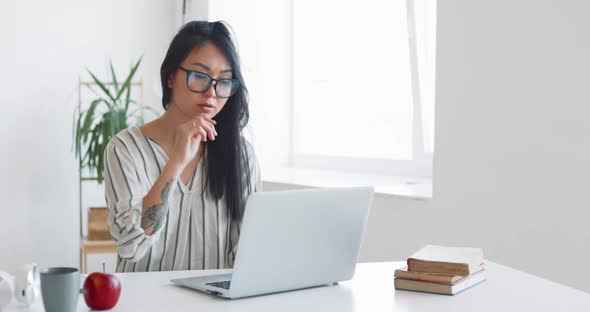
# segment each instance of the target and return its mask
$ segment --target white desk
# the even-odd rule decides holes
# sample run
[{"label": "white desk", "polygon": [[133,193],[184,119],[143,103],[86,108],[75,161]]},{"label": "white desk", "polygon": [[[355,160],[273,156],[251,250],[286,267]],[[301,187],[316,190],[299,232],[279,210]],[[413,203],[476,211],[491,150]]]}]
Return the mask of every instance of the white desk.
[{"label": "white desk", "polygon": [[[393,274],[395,269],[403,266],[404,262],[371,263],[359,264],[353,280],[340,283],[340,285],[234,300],[221,299],[188,289],[172,285],[168,280],[179,277],[205,275],[211,271],[185,271],[117,274],[122,281],[122,293],[118,305],[111,311],[186,311],[197,312],[212,311],[216,312],[229,311],[283,312],[294,311],[350,312],[355,311],[499,311],[590,311],[590,294],[549,281],[488,261],[488,280],[455,296],[438,295],[395,290],[393,286]],[[35,305],[27,310],[9,306],[8,311],[43,311],[40,298]],[[77,311],[89,311],[81,296]]]}]

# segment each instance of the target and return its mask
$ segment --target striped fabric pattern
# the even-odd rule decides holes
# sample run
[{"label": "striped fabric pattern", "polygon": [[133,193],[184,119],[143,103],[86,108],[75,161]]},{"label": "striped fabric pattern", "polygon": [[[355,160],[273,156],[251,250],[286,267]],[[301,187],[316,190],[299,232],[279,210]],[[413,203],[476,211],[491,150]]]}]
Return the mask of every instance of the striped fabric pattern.
[{"label": "striped fabric pattern", "polygon": [[[205,181],[203,161],[200,161],[187,185],[179,180],[170,201],[171,205],[163,227],[151,235],[146,235],[141,226],[141,214],[142,200],[158,177],[168,160],[168,156],[156,142],[144,135],[138,127],[131,127],[117,134],[109,143],[105,150],[105,196],[109,213],[108,221],[112,238],[117,242],[118,247],[117,272],[136,272],[232,268],[240,230],[239,224],[230,221],[229,212],[225,204],[225,198],[213,199],[203,187]],[[251,177],[245,177],[248,182],[245,186],[244,195],[261,190],[260,170],[251,145],[246,141]]]}]

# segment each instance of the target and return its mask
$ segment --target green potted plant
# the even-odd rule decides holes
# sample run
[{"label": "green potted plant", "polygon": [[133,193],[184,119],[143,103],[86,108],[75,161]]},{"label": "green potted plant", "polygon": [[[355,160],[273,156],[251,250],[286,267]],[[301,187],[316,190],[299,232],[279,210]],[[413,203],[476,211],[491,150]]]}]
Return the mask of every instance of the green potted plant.
[{"label": "green potted plant", "polygon": [[74,124],[75,153],[80,162],[80,168],[86,168],[96,174],[96,178],[100,184],[104,178],[103,171],[104,149],[113,136],[128,127],[129,124],[143,124],[142,110],[151,108],[142,105],[131,98],[132,80],[141,62],[141,57],[131,68],[130,72],[122,83],[118,82],[112,63],[109,61],[112,82],[100,81],[95,74],[87,69],[94,83],[85,85],[97,96],[90,103],[89,107],[75,115]]}]

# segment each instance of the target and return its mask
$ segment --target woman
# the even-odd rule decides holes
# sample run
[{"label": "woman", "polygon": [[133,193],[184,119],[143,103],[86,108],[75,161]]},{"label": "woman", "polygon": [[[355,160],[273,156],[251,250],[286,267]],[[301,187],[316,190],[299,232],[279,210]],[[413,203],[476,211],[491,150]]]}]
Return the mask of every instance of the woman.
[{"label": "woman", "polygon": [[232,268],[246,199],[249,194],[261,189],[260,174],[251,145],[244,140],[242,132],[249,119],[247,92],[241,73],[238,55],[227,27],[221,22],[194,21],[185,25],[173,39],[161,67],[162,101],[165,112],[161,117],[140,127],[131,127],[117,134],[108,144],[105,151],[105,192],[109,215],[110,231],[118,246],[117,272],[161,271],[174,270]]}]

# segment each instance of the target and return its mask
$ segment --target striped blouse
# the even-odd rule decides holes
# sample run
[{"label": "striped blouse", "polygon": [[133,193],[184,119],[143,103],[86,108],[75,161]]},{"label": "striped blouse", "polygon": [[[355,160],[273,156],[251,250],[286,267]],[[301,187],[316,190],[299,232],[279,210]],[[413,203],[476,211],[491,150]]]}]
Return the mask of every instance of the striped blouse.
[{"label": "striped blouse", "polygon": [[[163,227],[151,235],[147,235],[141,227],[141,213],[143,197],[147,194],[165,166],[168,156],[156,142],[144,135],[138,127],[131,127],[117,134],[105,147],[105,195],[109,213],[108,222],[112,238],[117,242],[118,249],[117,272],[136,272],[232,268],[241,225],[230,220],[225,202],[225,196],[218,200],[211,197],[208,191],[203,191],[204,174],[203,163],[204,158],[200,160],[187,186],[179,179],[178,184],[171,196],[169,210]],[[244,195],[261,190],[260,170],[252,146],[246,141],[246,149],[249,155],[250,183],[245,184]]]}]

